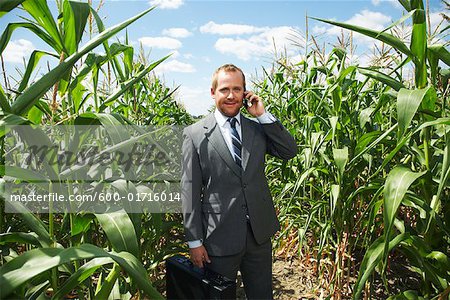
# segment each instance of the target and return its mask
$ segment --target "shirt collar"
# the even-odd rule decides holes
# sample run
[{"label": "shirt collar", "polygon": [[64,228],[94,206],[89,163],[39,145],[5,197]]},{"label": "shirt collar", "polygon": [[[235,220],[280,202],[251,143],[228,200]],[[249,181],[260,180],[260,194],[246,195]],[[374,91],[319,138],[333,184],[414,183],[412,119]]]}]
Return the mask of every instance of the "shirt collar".
[{"label": "shirt collar", "polygon": [[[214,114],[216,121],[219,125],[219,126],[224,127],[229,117],[228,117],[224,115],[216,108],[214,112]],[[237,119],[237,122],[240,126],[241,116],[240,112],[239,111],[238,114],[233,117]]]}]

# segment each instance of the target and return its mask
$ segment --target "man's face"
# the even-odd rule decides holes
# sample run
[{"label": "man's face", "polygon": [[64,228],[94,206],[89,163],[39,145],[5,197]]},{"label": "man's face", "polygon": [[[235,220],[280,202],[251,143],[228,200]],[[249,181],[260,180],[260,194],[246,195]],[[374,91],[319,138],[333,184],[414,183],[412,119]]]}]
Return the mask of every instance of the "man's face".
[{"label": "man's face", "polygon": [[219,71],[217,79],[217,86],[216,90],[211,89],[211,94],[215,101],[216,106],[223,115],[230,117],[234,117],[238,113],[240,108],[241,108],[244,95],[244,83],[242,74],[238,71],[232,72]]}]

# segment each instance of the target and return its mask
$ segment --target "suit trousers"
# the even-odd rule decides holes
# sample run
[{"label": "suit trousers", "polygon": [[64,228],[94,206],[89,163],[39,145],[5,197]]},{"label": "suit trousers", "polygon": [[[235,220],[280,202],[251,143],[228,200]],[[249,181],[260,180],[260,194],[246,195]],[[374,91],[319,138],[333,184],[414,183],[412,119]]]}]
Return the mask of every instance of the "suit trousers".
[{"label": "suit trousers", "polygon": [[211,263],[207,264],[207,268],[219,273],[233,280],[236,280],[238,270],[240,270],[247,299],[273,299],[272,278],[272,247],[270,239],[262,244],[258,244],[254,237],[249,222],[247,226],[246,243],[244,249],[238,254],[226,256],[209,256]]}]

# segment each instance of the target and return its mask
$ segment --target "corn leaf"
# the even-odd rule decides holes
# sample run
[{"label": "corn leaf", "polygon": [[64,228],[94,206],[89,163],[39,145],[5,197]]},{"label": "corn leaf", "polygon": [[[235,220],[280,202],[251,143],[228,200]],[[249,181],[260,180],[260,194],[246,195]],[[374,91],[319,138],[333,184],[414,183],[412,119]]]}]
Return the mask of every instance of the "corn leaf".
[{"label": "corn leaf", "polygon": [[339,178],[342,180],[343,175],[345,170],[345,167],[347,163],[349,158],[348,147],[345,147],[341,149],[333,149],[333,154],[334,160],[338,170],[339,174]]},{"label": "corn leaf", "polygon": [[391,296],[386,300],[424,300],[424,298],[418,295],[418,292],[413,290],[409,290],[405,291],[393,296]]},{"label": "corn leaf", "polygon": [[61,52],[61,48],[56,45],[53,41],[52,37],[46,33],[44,31],[34,24],[30,23],[20,22],[22,23],[9,23],[5,30],[0,38],[0,55],[2,54],[8,43],[10,39],[13,32],[18,28],[24,28],[29,30],[36,34],[40,38],[57,52]]},{"label": "corn leaf", "polygon": [[93,87],[95,92],[97,89],[98,70],[104,63],[108,62],[107,56],[94,53],[89,53],[84,61],[82,66],[75,78],[71,79],[70,89],[73,90],[76,86],[80,84],[85,77],[90,73],[93,79],[94,83]]},{"label": "corn leaf", "polygon": [[415,1],[419,4],[419,8],[415,9],[415,12],[413,16],[413,26],[411,38],[411,42],[410,49],[413,54],[412,59],[415,65],[415,83],[416,87],[420,88],[424,88],[427,84],[427,71],[426,60],[427,40],[426,21],[425,12],[421,6],[423,6],[422,1]]},{"label": "corn leaf", "polygon": [[55,44],[54,49],[64,49],[62,39],[59,31],[52,14],[47,4],[47,0],[25,0],[22,4],[22,6],[35,20],[42,28],[45,32],[46,31],[53,41],[52,43]]},{"label": "corn leaf", "polygon": [[398,25],[402,23],[413,15],[416,11],[417,10],[411,10],[413,11],[409,11],[408,14],[404,15],[399,19],[391,24],[383,30],[379,33],[381,33],[385,32]]},{"label": "corn leaf", "polygon": [[370,178],[374,178],[377,174],[383,170],[384,168],[395,155],[397,153],[398,153],[413,135],[416,134],[425,128],[442,125],[450,125],[450,118],[440,118],[435,120],[423,123],[412,131],[405,135],[398,141],[396,146],[394,150],[393,150],[384,158],[383,162],[376,172],[372,174]]},{"label": "corn leaf", "polygon": [[81,284],[85,280],[91,276],[99,268],[105,265],[110,264],[114,262],[114,260],[108,257],[103,258],[95,258],[91,260],[83,265],[74,273],[68,278],[57,292],[53,295],[52,299],[61,299],[71,291]]},{"label": "corn leaf", "polygon": [[403,199],[405,194],[414,181],[426,173],[426,171],[416,173],[402,166],[398,166],[391,170],[387,177],[384,189],[384,207],[383,214],[384,224],[385,250],[384,255],[387,260],[390,237],[390,232],[398,209]]},{"label": "corn leaf", "polygon": [[332,184],[330,190],[330,201],[331,217],[333,217],[340,192],[340,185],[336,185]]},{"label": "corn leaf", "polygon": [[399,0],[400,3],[408,12],[411,11],[411,5],[409,0]]},{"label": "corn leaf", "polygon": [[39,99],[46,92],[71,68],[76,61],[93,49],[124,28],[149,12],[154,8],[149,8],[143,12],[125,21],[106,30],[91,40],[80,50],[69,57],[63,62],[42,77],[34,84],[26,89],[22,94],[17,97],[12,106],[12,111],[16,114],[22,115],[26,113]]},{"label": "corn leaf", "polygon": [[169,57],[171,55],[168,55],[153,63],[137,74],[132,78],[122,84],[120,88],[112,95],[107,98],[103,103],[100,109],[101,111],[105,109],[106,108],[108,104],[112,102],[118,98],[137,82],[139,81],[157,66]]},{"label": "corn leaf", "polygon": [[9,104],[8,98],[7,98],[5,93],[1,85],[0,86],[0,106],[4,114],[5,113],[9,113],[11,110],[11,108]]},{"label": "corn leaf", "polygon": [[401,40],[394,36],[386,33],[381,33],[377,31],[370,29],[354,25],[329,20],[317,18],[313,18],[313,19],[333,25],[341,27],[350,30],[355,31],[361,34],[374,38],[383,42],[393,47],[397,50],[405,54],[409,57],[413,57],[412,52],[408,48]]},{"label": "corn leaf", "polygon": [[408,258],[412,265],[420,268],[420,272],[426,279],[427,277],[428,282],[433,283],[437,287],[444,289],[448,287],[448,284],[445,278],[449,278],[447,272],[442,272],[439,267],[444,268],[446,266],[439,266],[439,260],[436,264],[429,261],[433,259],[433,255],[429,256],[432,252],[429,245],[420,237],[415,235],[411,235],[410,239],[406,240],[402,245],[402,251]]},{"label": "corn leaf", "polygon": [[395,123],[392,127],[387,130],[374,141],[368,146],[363,150],[358,153],[349,163],[349,165],[353,165],[362,155],[369,151],[373,148],[390,134],[393,130],[397,128],[398,125],[396,124]]},{"label": "corn leaf", "polygon": [[152,299],[164,299],[151,284],[148,279],[146,271],[139,260],[131,254],[126,252],[107,252],[100,248],[90,244],[84,244],[77,247],[73,247],[65,249],[57,248],[43,248],[30,250],[3,265],[0,269],[0,297],[5,298],[22,285],[30,280],[34,277],[55,267],[77,260],[89,259],[105,257],[112,259],[121,266],[141,289]]},{"label": "corn leaf", "polygon": [[365,150],[367,146],[380,136],[383,133],[380,131],[374,131],[366,133],[358,139],[357,144],[355,148],[355,155],[358,155]]},{"label": "corn leaf", "polygon": [[48,178],[44,176],[40,173],[32,170],[29,170],[14,166],[6,166],[5,169],[5,175],[15,178],[30,182],[44,182],[48,181]]},{"label": "corn leaf", "polygon": [[36,106],[33,106],[29,111],[27,116],[31,123],[32,122],[34,124],[41,124],[43,113],[43,111]]},{"label": "corn leaf", "polygon": [[18,125],[25,124],[29,123],[29,120],[20,116],[19,116],[12,114],[8,114],[1,117],[0,122],[0,138],[4,136],[5,136],[5,134],[9,132],[11,127],[15,125]]},{"label": "corn leaf", "polygon": [[83,35],[84,29],[88,19],[90,12],[90,7],[88,3],[79,2],[64,0],[63,7],[64,33],[64,45],[67,50],[69,55],[74,53],[77,49]]},{"label": "corn leaf", "polygon": [[399,132],[399,138],[403,137],[406,130],[409,126],[419,107],[423,103],[424,108],[428,109],[433,108],[436,97],[436,93],[433,87],[431,86],[424,89],[414,89],[416,90],[401,89],[398,94],[397,99],[397,109]]},{"label": "corn leaf", "polygon": [[[105,124],[105,128],[110,136],[118,141],[123,140],[103,150],[94,157],[94,159],[100,159],[100,157],[106,153],[113,153],[118,150],[123,149],[131,149],[132,146],[138,142],[143,139],[149,138],[155,133],[152,131],[147,132],[135,137],[129,138],[123,138],[126,136],[121,132],[125,132],[128,136],[130,134],[124,130],[123,126],[106,126]],[[76,165],[64,170],[59,174],[59,178],[63,179],[67,179],[75,173],[87,168],[89,168],[89,164],[85,164],[83,165]],[[80,116],[84,117],[82,125],[94,124],[95,120],[98,122],[98,117],[95,115],[101,115],[99,114],[86,113]],[[89,119],[93,120],[92,122],[84,121]],[[176,163],[175,159],[170,161]],[[163,152],[163,148],[159,148]],[[156,144],[157,148],[158,147],[160,146]],[[97,125],[99,123],[95,123]]]},{"label": "corn leaf", "polygon": [[436,55],[436,57],[446,64],[448,66],[450,66],[450,52],[443,46],[445,45],[430,45],[432,46],[428,46],[428,50],[434,54]]},{"label": "corn leaf", "polygon": [[358,67],[358,71],[362,74],[376,80],[385,84],[391,87],[395,90],[398,91],[402,88],[404,88],[404,85],[399,81],[385,74],[373,69],[368,68]]},{"label": "corn leaf", "polygon": [[0,245],[4,245],[10,243],[15,243],[26,244],[30,245],[41,246],[40,242],[38,238],[37,234],[33,233],[21,232],[7,232],[9,233],[4,233],[0,234]]},{"label": "corn leaf", "polygon": [[446,144],[443,150],[444,154],[441,172],[440,180],[437,193],[437,199],[439,199],[441,195],[444,188],[448,187],[447,182],[448,180],[449,182],[450,174],[450,133],[446,133],[445,140],[446,140]]},{"label": "corn leaf", "polygon": [[34,51],[33,51],[27,64],[26,69],[19,86],[18,91],[21,92],[27,87],[30,78],[33,71],[37,65],[40,59],[45,55],[49,55],[58,58],[58,56],[52,53],[47,52],[43,51],[36,50]]},{"label": "corn leaf", "polygon": [[96,217],[92,214],[74,214],[71,229],[71,236],[75,236],[81,233],[82,233],[86,232],[89,228],[91,221]]},{"label": "corn leaf", "polygon": [[440,268],[447,272],[450,271],[450,258],[445,254],[439,251],[431,251],[430,253],[426,255],[427,260],[428,259],[437,261]]},{"label": "corn leaf", "polygon": [[130,140],[130,134],[124,125],[124,123],[121,119],[121,115],[115,114],[97,113],[99,114],[94,114],[98,119],[108,133],[112,141],[115,145],[119,144],[125,141]]},{"label": "corn leaf", "polygon": [[[20,217],[28,227],[30,229],[36,234],[39,241],[41,245],[47,247],[51,245],[52,241],[47,229],[43,222],[32,213],[22,203],[14,201],[6,202],[6,207],[10,206],[14,212],[20,213]],[[4,286],[0,284],[0,286]]]},{"label": "corn leaf", "polygon": [[120,273],[120,267],[118,264],[114,263],[112,268],[107,277],[104,281],[100,282],[99,280],[99,284],[95,293],[95,298],[98,299],[116,299],[120,298],[120,292],[118,292],[118,289],[113,289],[116,285],[117,279],[119,277]]},{"label": "corn leaf", "polygon": [[[358,278],[355,284],[353,299],[360,299],[363,290],[366,282],[382,259],[385,241],[383,235],[376,240],[370,246],[367,250],[361,263],[359,271]],[[403,241],[409,237],[407,233],[404,234],[401,234],[395,237],[392,241],[388,241],[390,251]]]},{"label": "corn leaf", "polygon": [[120,211],[101,214],[94,214],[105,232],[114,250],[119,252],[122,251],[126,251],[132,254],[137,257],[139,257],[139,249],[134,227],[128,215],[124,210],[120,210]]},{"label": "corn leaf", "polygon": [[[119,62],[117,58],[113,56],[112,60],[114,65],[113,71],[114,69],[115,75],[120,79],[120,83],[121,82],[125,81],[126,77],[123,74],[123,72]],[[105,29],[104,25],[101,18],[98,14],[96,10],[91,7],[91,13],[94,17],[97,27],[99,33],[103,32]],[[110,47],[108,42],[107,40],[103,42],[103,44],[104,48],[107,55],[110,56]]]},{"label": "corn leaf", "polygon": [[[42,162],[43,169],[45,176],[51,179],[58,179],[57,172],[58,165],[49,163],[49,160],[53,154],[54,150],[51,150],[54,145],[47,134],[42,130],[38,127],[28,126],[19,126],[15,128],[15,131],[26,144],[27,145],[39,145],[39,147],[47,147],[48,150],[44,157],[45,158]],[[54,185],[57,190],[59,185]]]},{"label": "corn leaf", "polygon": [[2,0],[0,3],[0,17],[1,17],[13,9],[21,4],[24,0]]}]

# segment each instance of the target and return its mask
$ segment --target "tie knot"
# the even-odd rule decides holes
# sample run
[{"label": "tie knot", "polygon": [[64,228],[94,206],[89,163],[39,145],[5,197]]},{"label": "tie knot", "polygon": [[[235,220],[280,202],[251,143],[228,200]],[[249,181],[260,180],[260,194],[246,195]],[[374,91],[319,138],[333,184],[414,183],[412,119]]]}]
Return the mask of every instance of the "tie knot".
[{"label": "tie knot", "polygon": [[234,118],[229,118],[228,120],[230,123],[232,128],[235,128],[236,126],[237,119],[233,117]]}]

